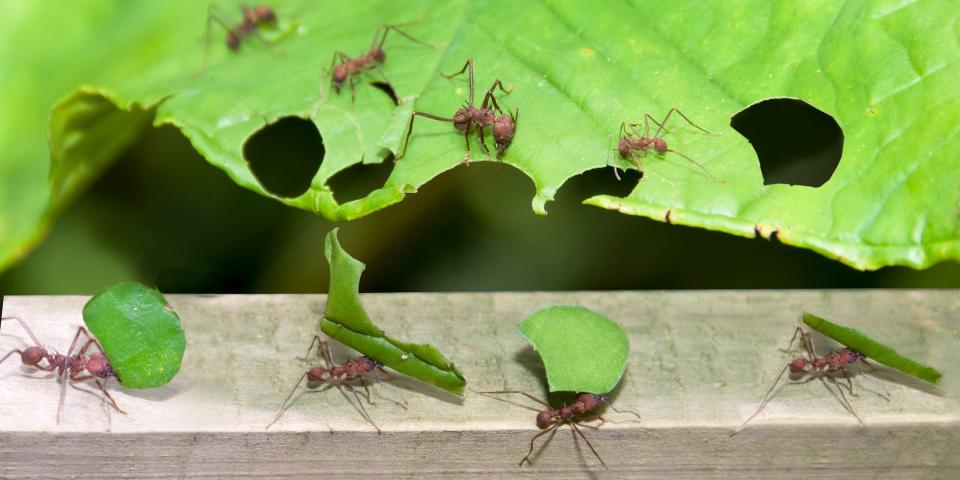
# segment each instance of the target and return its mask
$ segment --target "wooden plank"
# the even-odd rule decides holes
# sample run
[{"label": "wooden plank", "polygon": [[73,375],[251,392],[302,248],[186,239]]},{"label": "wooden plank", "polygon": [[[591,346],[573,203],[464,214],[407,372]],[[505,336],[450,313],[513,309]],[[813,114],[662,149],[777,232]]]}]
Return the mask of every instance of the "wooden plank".
[{"label": "wooden plank", "polygon": [[[536,309],[553,304],[578,304],[593,308],[623,324],[633,345],[626,375],[613,400],[615,406],[640,412],[641,422],[611,413],[603,427],[584,431],[611,468],[604,470],[582,442],[575,444],[566,427],[525,467],[516,466],[536,430],[533,411],[471,393],[462,399],[409,380],[395,379],[395,388],[373,387],[379,395],[396,398],[399,391],[409,404],[407,411],[381,399],[369,411],[385,433],[379,437],[336,390],[299,396],[281,421],[268,430],[263,430],[306,365],[299,360],[315,331],[324,303],[323,295],[168,296],[182,319],[189,343],[182,371],[171,385],[150,391],[111,390],[128,416],[111,415],[97,396],[69,388],[62,425],[55,422],[58,386],[48,374],[32,373],[10,361],[0,365],[0,478],[305,477],[320,473],[332,477],[449,478],[482,474],[492,478],[544,477],[725,478],[756,476],[787,478],[960,478],[960,418],[956,374],[960,361],[960,292],[954,290],[898,291],[758,291],[367,294],[362,297],[369,312],[385,329],[411,340],[432,342],[456,361],[474,389],[522,389],[543,397],[545,386],[540,360],[516,333],[516,323]],[[941,395],[920,390],[920,385],[893,374],[882,374],[893,398],[889,403],[863,390],[853,404],[867,425],[861,428],[818,382],[784,389],[746,431],[732,438],[727,435],[748,416],[789,357],[776,351],[784,346],[804,309],[862,330],[897,347],[903,353],[940,368],[945,374]],[[84,297],[6,297],[3,314],[23,317],[47,346],[65,350],[81,319]],[[15,324],[5,324],[0,335],[0,352],[27,344],[28,337]],[[333,354],[342,361],[356,354],[339,347]],[[870,381],[858,380],[860,387],[876,388]]]}]

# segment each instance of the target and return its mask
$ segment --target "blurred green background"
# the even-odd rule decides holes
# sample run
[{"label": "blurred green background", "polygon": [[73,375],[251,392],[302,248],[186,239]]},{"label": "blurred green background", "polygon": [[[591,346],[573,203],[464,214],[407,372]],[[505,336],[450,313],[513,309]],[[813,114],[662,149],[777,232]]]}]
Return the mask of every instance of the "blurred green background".
[{"label": "blurred green background", "polygon": [[[625,192],[638,177],[625,175],[619,183],[609,171],[597,171],[574,179],[561,190],[545,218],[534,215],[528,205],[534,190],[528,179],[511,167],[480,163],[455,169],[433,181],[401,204],[342,226],[341,239],[345,248],[368,265],[362,284],[363,291],[435,291],[748,288],[945,287],[960,287],[960,269],[956,263],[943,263],[923,272],[900,267],[859,272],[811,252],[760,239],[748,239],[627,216],[580,204],[581,199],[599,192]],[[241,188],[198,156],[176,129],[167,127],[151,130],[55,221],[46,239],[25,260],[0,277],[0,291],[9,294],[93,293],[115,282],[134,280],[156,285],[165,292],[325,292],[328,274],[323,254],[323,237],[334,225],[310,213],[288,207]],[[356,198],[386,176],[390,164],[340,179],[339,188]]]}]

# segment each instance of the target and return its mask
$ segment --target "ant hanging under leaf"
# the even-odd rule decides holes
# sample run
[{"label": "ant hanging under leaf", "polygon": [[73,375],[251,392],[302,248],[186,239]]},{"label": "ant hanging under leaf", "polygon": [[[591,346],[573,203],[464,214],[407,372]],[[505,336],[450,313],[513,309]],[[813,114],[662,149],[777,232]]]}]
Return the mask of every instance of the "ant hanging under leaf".
[{"label": "ant hanging under leaf", "polygon": [[466,152],[462,163],[470,163],[470,133],[475,130],[479,132],[480,141],[482,147],[489,157],[490,151],[485,142],[484,128],[491,127],[498,158],[501,158],[512,142],[516,131],[519,114],[519,108],[513,113],[504,114],[493,94],[498,87],[504,94],[510,94],[512,90],[505,89],[501,80],[496,79],[486,93],[480,107],[474,107],[474,88],[473,59],[469,58],[461,70],[452,74],[440,74],[447,78],[453,78],[469,70],[469,95],[467,103],[456,111],[452,118],[445,117],[418,111],[412,112],[410,122],[401,148],[394,160],[399,161],[405,154],[413,128],[414,118],[419,116],[443,122],[452,123],[456,129],[464,135],[466,146]]},{"label": "ant hanging under leaf", "polygon": [[541,410],[531,407],[524,407],[538,412],[536,418],[536,425],[542,430],[530,439],[528,452],[519,463],[521,467],[525,462],[533,464],[530,459],[533,453],[535,440],[541,436],[549,434],[545,444],[549,442],[560,426],[566,424],[570,426],[576,443],[577,435],[585,441],[591,451],[606,469],[607,464],[578,426],[586,418],[593,417],[600,420],[600,425],[591,428],[595,429],[607,422],[597,410],[604,405],[618,413],[627,413],[636,416],[638,420],[642,418],[636,412],[625,410],[619,410],[608,404],[608,396],[589,393],[580,393],[571,405],[565,405],[559,409],[552,408],[550,404],[526,392],[511,390],[504,390],[500,391],[476,391],[475,393],[486,395],[497,394],[520,394],[542,405],[545,409]]},{"label": "ant hanging under leaf", "polygon": [[[19,354],[23,365],[49,372],[55,371],[61,382],[61,388],[57,413],[57,423],[60,423],[65,398],[67,381],[74,383],[93,380],[115,410],[122,414],[126,414],[105,388],[105,383],[110,377],[118,378],[99,343],[88,332],[84,327],[79,326],[66,354],[52,352],[44,347],[24,321],[16,317],[0,317],[0,323],[7,320],[16,320],[23,328],[35,344],[24,349],[15,349],[0,358],[0,363],[15,354]],[[75,350],[82,335],[88,339],[79,350]],[[92,346],[100,351],[87,353]]]},{"label": "ant hanging under leaf", "polygon": [[[314,347],[318,347],[318,353],[324,360],[326,367],[316,366],[306,371],[298,380],[282,404],[275,417],[264,429],[267,429],[279,420],[288,407],[289,402],[303,381],[307,379],[309,388],[318,388],[319,384],[336,387],[342,392],[350,392],[357,401],[355,407],[363,418],[374,427],[378,434],[383,433],[370,416],[363,404],[364,398],[370,406],[374,404],[369,388],[363,377],[369,374],[373,374],[377,381],[380,381],[377,370],[387,375],[382,364],[366,356],[361,356],[337,366],[333,361],[328,342],[324,341],[318,336],[314,336],[306,355],[304,359],[308,359]],[[361,396],[350,382],[359,382],[365,393]],[[405,403],[398,402],[391,399],[386,399],[405,409]],[[349,402],[349,397],[344,394]]]}]

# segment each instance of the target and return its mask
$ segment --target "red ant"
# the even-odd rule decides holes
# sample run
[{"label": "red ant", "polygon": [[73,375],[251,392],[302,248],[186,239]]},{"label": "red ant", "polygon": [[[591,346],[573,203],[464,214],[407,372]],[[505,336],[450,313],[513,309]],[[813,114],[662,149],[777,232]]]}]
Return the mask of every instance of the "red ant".
[{"label": "red ant", "polygon": [[[549,441],[561,425],[569,424],[573,432],[575,442],[577,433],[581,437],[604,467],[608,466],[577,425],[585,416],[594,416],[601,421],[600,426],[607,421],[595,410],[604,404],[617,413],[629,413],[640,419],[640,415],[635,412],[626,410],[619,410],[607,403],[608,396],[588,393],[580,393],[573,404],[559,409],[554,409],[546,402],[522,391],[505,390],[503,391],[493,391],[475,392],[481,394],[520,394],[544,406],[546,410],[538,411],[536,418],[536,424],[542,431],[536,434],[531,438],[528,452],[518,464],[523,467],[524,462],[532,463],[530,458],[533,453],[535,439],[543,435],[550,433]],[[599,426],[590,428],[599,428]]]},{"label": "red ant", "polygon": [[[326,368],[318,366],[311,368],[302,375],[284,401],[280,409],[274,418],[265,428],[267,429],[280,419],[287,408],[289,402],[305,377],[308,381],[308,388],[316,388],[310,386],[310,382],[324,382],[328,385],[335,386],[342,391],[345,389],[353,394],[358,403],[361,416],[374,427],[378,434],[382,434],[381,430],[371,418],[363,405],[361,397],[353,386],[345,382],[356,380],[360,382],[365,391],[364,396],[370,406],[374,404],[370,391],[362,376],[369,373],[373,373],[379,382],[378,370],[386,374],[382,364],[366,356],[361,356],[340,365],[334,364],[328,343],[315,335],[306,354],[307,359],[315,346],[319,346],[318,350],[326,364]],[[404,404],[388,399],[401,407],[406,408]]]},{"label": "red ant", "polygon": [[[405,24],[387,24],[377,28],[367,53],[353,59],[341,51],[335,51],[331,64],[331,85],[338,94],[346,81],[351,89],[351,99],[355,102],[355,91],[354,78],[360,75],[367,70],[376,69],[392,89],[392,85],[379,68],[386,62],[386,55],[383,48],[388,32],[393,31],[416,43],[430,47],[434,47],[398,29]],[[338,58],[341,63],[337,64]]]},{"label": "red ant", "polygon": [[[746,425],[764,409],[772,397],[771,395],[785,373],[789,370],[791,376],[808,376],[803,380],[788,382],[789,385],[804,384],[818,378],[824,385],[832,393],[827,382],[831,383],[839,394],[838,399],[845,410],[853,416],[863,426],[863,421],[855,411],[844,393],[845,388],[855,399],[860,396],[854,392],[852,381],[845,368],[855,365],[860,375],[865,375],[860,363],[872,366],[864,355],[852,349],[846,347],[839,350],[830,352],[826,357],[817,356],[811,334],[798,326],[795,330],[787,348],[779,351],[788,353],[798,336],[808,356],[797,356],[784,367],[764,396],[758,409],[743,422],[730,436],[737,434],[744,429]],[[884,387],[884,393],[872,392],[889,401],[889,392]],[[839,372],[847,382],[841,382],[834,378]]]},{"label": "red ant", "polygon": [[[618,146],[618,152],[622,158],[633,160],[641,174],[643,172],[636,152],[644,153],[651,150],[661,155],[670,152],[678,155],[689,161],[701,169],[710,179],[717,180],[704,166],[689,157],[675,150],[669,149],[666,141],[661,136],[661,132],[670,133],[664,126],[674,112],[681,116],[689,124],[707,134],[713,134],[694,123],[680,111],[675,108],[671,108],[661,122],[657,122],[650,114],[644,114],[644,131],[642,136],[638,128],[640,125],[635,123],[631,124],[621,123]],[[654,136],[649,135],[649,124],[650,120],[658,126]]]},{"label": "red ant", "polygon": [[[66,355],[51,352],[43,347],[26,323],[16,317],[0,318],[0,323],[4,320],[17,320],[36,345],[22,349],[15,349],[0,358],[0,364],[14,354],[19,354],[23,365],[33,367],[48,372],[57,371],[57,376],[62,378],[61,389],[57,417],[57,423],[59,424],[64,403],[66,390],[66,381],[77,382],[93,379],[101,391],[110,401],[114,409],[122,414],[126,414],[119,406],[99,379],[107,380],[111,377],[115,377],[119,380],[101,346],[88,332],[84,327],[79,326]],[[76,354],[72,354],[82,333],[88,340]],[[94,345],[99,351],[87,355],[87,350]],[[85,371],[89,374],[80,376]],[[40,364],[46,359],[45,365]]]},{"label": "red ant", "polygon": [[259,32],[260,27],[276,25],[277,17],[271,6],[257,5],[252,8],[244,5],[240,6],[243,16],[243,20],[232,27],[224,20],[222,14],[211,4],[208,11],[204,51],[204,67],[206,66],[210,36],[210,27],[214,21],[227,31],[226,44],[230,51],[238,51],[241,41],[250,36],[254,36],[275,53],[280,53],[270,47],[269,43]]},{"label": "red ant", "polygon": [[420,116],[439,121],[453,123],[456,129],[464,134],[466,145],[466,152],[463,163],[469,163],[470,157],[470,133],[475,127],[479,132],[481,145],[489,158],[490,152],[485,142],[484,127],[491,127],[497,151],[497,158],[501,157],[512,142],[515,133],[519,115],[519,108],[513,113],[504,114],[497,102],[494,92],[497,87],[505,94],[510,94],[511,90],[506,90],[499,79],[495,80],[485,95],[480,108],[474,107],[474,86],[473,61],[470,57],[461,70],[452,74],[440,73],[446,78],[453,78],[469,70],[469,101],[455,112],[453,118],[447,118],[428,113],[416,111],[412,112],[411,119],[401,152],[396,156],[396,160],[402,159],[412,131],[415,117]]}]

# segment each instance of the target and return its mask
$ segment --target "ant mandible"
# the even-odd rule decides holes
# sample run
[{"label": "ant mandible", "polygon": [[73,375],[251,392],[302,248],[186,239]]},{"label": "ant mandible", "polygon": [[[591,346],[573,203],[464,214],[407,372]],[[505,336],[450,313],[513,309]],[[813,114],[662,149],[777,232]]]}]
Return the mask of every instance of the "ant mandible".
[{"label": "ant mandible", "polygon": [[[622,122],[620,127],[618,147],[618,152],[622,158],[632,160],[636,164],[637,170],[643,172],[637,155],[652,150],[660,155],[670,152],[676,154],[689,161],[701,169],[707,176],[716,181],[717,180],[703,165],[684,154],[669,148],[666,140],[661,137],[662,133],[671,133],[664,127],[674,112],[680,115],[687,123],[705,133],[714,135],[693,122],[689,118],[676,108],[671,108],[661,122],[657,122],[650,114],[644,114],[643,133],[639,131],[640,124]],[[654,135],[650,136],[649,122],[654,122],[658,127]]]},{"label": "ant mandible", "polygon": [[[779,383],[785,373],[789,371],[790,375],[807,376],[804,380],[788,382],[789,385],[805,384],[818,378],[829,391],[828,382],[833,385],[839,394],[837,398],[846,411],[851,414],[862,426],[863,421],[855,411],[844,393],[844,388],[853,397],[860,397],[854,392],[852,381],[845,368],[855,366],[860,375],[865,375],[860,363],[873,367],[863,354],[847,347],[831,352],[825,357],[818,356],[813,343],[811,334],[798,326],[795,330],[786,349],[781,349],[780,352],[789,352],[795,341],[799,340],[805,351],[807,356],[800,355],[784,366],[777,378],[765,394],[757,410],[744,421],[735,431],[730,434],[732,436],[744,429],[746,425],[764,409],[771,399],[775,388]],[[872,392],[889,401],[889,392],[881,385],[885,392]],[[837,380],[833,375],[842,374],[845,383]]]},{"label": "ant mandible", "polygon": [[343,52],[338,50],[334,53],[330,68],[331,72],[331,85],[339,95],[342,85],[348,82],[351,90],[351,100],[355,103],[355,78],[367,70],[376,69],[392,89],[392,85],[380,69],[386,60],[386,54],[383,47],[389,32],[393,31],[416,43],[429,47],[434,47],[406,33],[398,28],[406,24],[386,24],[377,28],[374,35],[367,53],[355,58],[351,58]]},{"label": "ant mandible", "polygon": [[476,391],[480,394],[521,394],[547,408],[538,412],[536,418],[536,424],[542,431],[534,435],[530,440],[528,452],[519,463],[520,467],[526,462],[532,464],[530,458],[533,453],[535,439],[550,433],[547,443],[559,427],[565,424],[570,425],[575,441],[577,434],[585,441],[592,452],[605,468],[607,466],[603,459],[577,425],[584,418],[588,416],[594,416],[601,421],[600,426],[606,421],[596,410],[603,405],[606,405],[615,412],[632,414],[640,419],[640,415],[635,412],[626,410],[619,410],[609,404],[607,396],[588,393],[580,393],[573,404],[559,409],[554,409],[546,402],[526,392],[513,390],[504,390],[500,391]]},{"label": "ant mandible", "polygon": [[456,111],[451,119],[428,113],[417,111],[412,112],[411,118],[401,151],[396,157],[396,161],[403,157],[413,128],[413,123],[416,116],[420,116],[439,121],[453,123],[456,129],[464,135],[466,147],[466,152],[463,162],[469,164],[470,156],[470,134],[475,128],[479,133],[481,145],[489,157],[490,151],[485,142],[484,127],[492,127],[492,133],[496,145],[497,157],[500,158],[511,144],[515,134],[519,115],[519,108],[513,113],[504,114],[494,95],[494,91],[498,88],[505,94],[510,94],[512,90],[505,89],[501,80],[496,79],[486,93],[479,109],[474,106],[474,86],[473,59],[469,58],[461,70],[452,74],[440,74],[449,80],[469,70],[469,98],[467,103]]},{"label": "ant mandible", "polygon": [[[66,355],[51,352],[43,347],[30,328],[20,318],[14,317],[0,318],[0,322],[7,320],[16,320],[23,328],[33,341],[35,345],[22,349],[15,349],[9,352],[0,359],[0,364],[14,354],[19,354],[23,365],[32,367],[48,372],[57,371],[57,376],[62,379],[56,423],[60,423],[61,414],[64,404],[67,381],[78,382],[92,379],[117,411],[122,414],[126,414],[119,406],[106,389],[104,383],[111,377],[119,378],[114,371],[101,346],[88,332],[83,326],[79,327],[71,343]],[[88,340],[77,353],[73,354],[82,333]],[[95,347],[100,351],[89,354],[85,353],[91,346]],[[88,375],[80,375],[85,371]],[[40,364],[45,360],[45,364]]]},{"label": "ant mandible", "polygon": [[[324,382],[339,389],[348,391],[354,395],[359,406],[358,410],[363,418],[374,427],[378,434],[382,434],[381,430],[372,419],[364,407],[360,395],[353,386],[345,382],[356,380],[360,382],[365,391],[364,397],[370,405],[374,405],[369,388],[362,378],[365,374],[373,373],[379,382],[377,369],[386,374],[382,364],[366,356],[361,356],[340,365],[334,364],[328,343],[316,334],[307,351],[306,359],[316,345],[326,364],[326,368],[318,366],[309,369],[302,375],[284,401],[275,417],[264,429],[267,429],[280,419],[287,408],[289,402],[298,388],[305,378],[308,380],[308,388],[318,388],[310,386],[310,382]],[[401,407],[406,408],[405,404],[389,399]]]},{"label": "ant mandible", "polygon": [[276,13],[270,6],[258,5],[251,7],[241,5],[243,20],[238,24],[231,26],[224,18],[222,14],[212,3],[208,10],[204,50],[204,69],[207,63],[211,26],[214,21],[227,31],[226,44],[230,51],[237,51],[242,41],[249,36],[254,36],[275,53],[279,54],[259,32],[260,27],[275,25],[277,21]]}]

